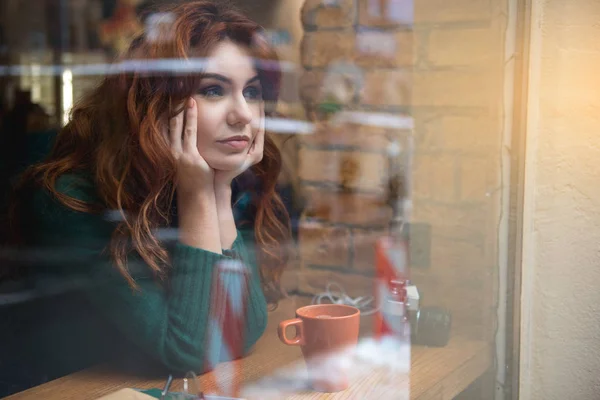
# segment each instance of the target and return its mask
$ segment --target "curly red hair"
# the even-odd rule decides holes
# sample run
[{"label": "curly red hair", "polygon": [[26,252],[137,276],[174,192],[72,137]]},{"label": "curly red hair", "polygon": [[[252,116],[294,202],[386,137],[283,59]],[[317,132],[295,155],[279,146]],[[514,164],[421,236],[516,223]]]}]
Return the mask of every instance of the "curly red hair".
[{"label": "curly red hair", "polygon": [[[112,72],[105,77],[100,85],[73,108],[69,122],[60,132],[50,155],[45,161],[29,168],[23,176],[22,182],[35,181],[66,206],[79,212],[94,213],[107,209],[124,210],[123,218],[114,231],[110,244],[110,253],[117,268],[132,287],[137,287],[127,267],[127,256],[131,245],[159,278],[164,279],[170,262],[168,253],[155,234],[157,228],[170,224],[169,208],[174,196],[175,163],[167,142],[161,133],[161,122],[179,112],[185,100],[197,92],[202,73],[194,67],[193,61],[203,59],[218,42],[227,39],[248,49],[257,61],[256,68],[262,84],[264,100],[272,106],[277,101],[280,79],[277,56],[261,35],[261,27],[230,6],[210,1],[194,1],[161,10],[171,17],[167,25],[135,38]],[[273,288],[279,288],[281,275],[289,257],[290,223],[286,210],[275,188],[281,165],[280,152],[267,132],[263,160],[252,168],[261,185],[254,205],[256,210],[254,229],[262,282],[267,292],[273,293]],[[91,171],[101,205],[87,203],[55,190],[57,179],[64,174],[79,171]],[[169,62],[166,72],[148,69],[149,65],[164,65]]]}]

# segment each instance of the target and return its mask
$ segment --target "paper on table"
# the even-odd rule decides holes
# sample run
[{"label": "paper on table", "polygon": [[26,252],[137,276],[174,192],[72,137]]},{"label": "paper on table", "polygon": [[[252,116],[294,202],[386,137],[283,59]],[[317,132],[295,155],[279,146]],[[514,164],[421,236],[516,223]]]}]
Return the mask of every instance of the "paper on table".
[{"label": "paper on table", "polygon": [[102,397],[96,400],[155,400],[155,398],[130,388],[126,388]]}]

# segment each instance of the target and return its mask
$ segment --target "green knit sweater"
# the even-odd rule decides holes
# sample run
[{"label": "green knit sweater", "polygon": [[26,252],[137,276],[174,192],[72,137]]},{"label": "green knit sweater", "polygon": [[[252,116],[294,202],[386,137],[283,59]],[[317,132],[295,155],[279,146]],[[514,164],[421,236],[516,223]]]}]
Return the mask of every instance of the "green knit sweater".
[{"label": "green knit sweater", "polygon": [[[27,241],[33,257],[34,275],[39,289],[68,296],[67,302],[81,303],[81,310],[75,303],[68,306],[78,308],[58,324],[55,319],[65,311],[53,310],[52,326],[41,329],[40,336],[44,345],[38,356],[48,358],[52,376],[61,375],[99,362],[120,359],[135,369],[142,368],[144,364],[155,363],[160,367],[173,372],[202,371],[205,365],[207,322],[209,314],[212,276],[216,263],[230,257],[180,243],[171,230],[171,239],[162,238],[170,253],[172,268],[167,283],[157,282],[147,265],[134,252],[129,255],[128,266],[139,287],[137,291],[133,290],[113,265],[107,250],[111,235],[116,225],[109,214],[99,215],[77,212],[65,207],[46,192],[38,188],[25,206]],[[267,320],[267,309],[255,260],[253,233],[239,231],[231,250],[239,255],[252,272],[246,316],[245,349],[249,350],[264,332]],[[57,190],[72,197],[89,202],[99,202],[92,183],[75,175],[66,175],[57,180]],[[56,341],[66,342],[63,346],[57,346]],[[226,359],[226,354],[220,353],[220,360]]]}]

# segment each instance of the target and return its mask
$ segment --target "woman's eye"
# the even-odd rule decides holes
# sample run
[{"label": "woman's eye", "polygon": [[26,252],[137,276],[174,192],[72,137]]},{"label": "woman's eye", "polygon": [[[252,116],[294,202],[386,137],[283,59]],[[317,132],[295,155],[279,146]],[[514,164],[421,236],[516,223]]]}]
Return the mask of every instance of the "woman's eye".
[{"label": "woman's eye", "polygon": [[214,86],[210,86],[202,89],[200,90],[200,94],[205,97],[210,98],[218,97],[223,96],[224,92],[223,88],[219,86],[215,85]]},{"label": "woman's eye", "polygon": [[249,87],[244,90],[244,96],[246,99],[253,100],[258,100],[262,98],[262,93],[260,89],[261,88],[253,87]]}]

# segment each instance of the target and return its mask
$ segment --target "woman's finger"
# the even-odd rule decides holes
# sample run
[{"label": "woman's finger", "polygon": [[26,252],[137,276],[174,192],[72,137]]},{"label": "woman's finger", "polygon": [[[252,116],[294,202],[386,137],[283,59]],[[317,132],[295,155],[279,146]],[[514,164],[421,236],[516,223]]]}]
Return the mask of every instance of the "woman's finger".
[{"label": "woman's finger", "polygon": [[185,151],[197,151],[197,111],[195,99],[191,98],[187,101],[186,106],[187,106],[186,111],[185,125],[183,133],[183,147]]},{"label": "woman's finger", "polygon": [[169,136],[171,148],[175,153],[182,153],[182,137],[183,115],[183,110],[174,117],[170,119],[169,124]]}]

